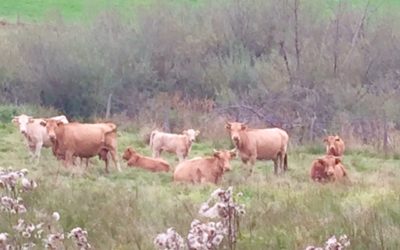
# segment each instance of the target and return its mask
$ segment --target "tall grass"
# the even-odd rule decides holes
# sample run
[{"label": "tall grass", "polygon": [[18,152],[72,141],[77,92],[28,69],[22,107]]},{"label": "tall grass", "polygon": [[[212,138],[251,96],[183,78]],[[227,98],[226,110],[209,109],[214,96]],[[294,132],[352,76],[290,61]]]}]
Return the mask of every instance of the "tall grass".
[{"label": "tall grass", "polygon": [[[351,249],[398,249],[400,244],[398,224],[400,223],[400,182],[399,160],[386,160],[363,154],[349,154],[345,156],[344,162],[348,169],[351,181],[349,185],[332,184],[322,185],[310,182],[308,175],[311,161],[320,154],[311,154],[304,150],[293,148],[289,155],[290,170],[286,175],[277,177],[272,174],[272,162],[258,162],[253,177],[245,178],[246,171],[238,160],[233,161],[234,170],[226,174],[221,187],[234,186],[236,191],[242,191],[243,195],[238,202],[246,205],[246,215],[241,219],[240,232],[237,245],[238,249],[302,249],[309,245],[319,245],[332,235],[347,234],[352,242]],[[29,158],[21,137],[11,124],[4,124],[0,129],[0,167],[29,168],[31,177],[37,181],[39,187],[25,200],[29,207],[40,209],[28,215],[35,219],[42,212],[50,214],[57,210],[61,215],[60,225],[68,229],[76,225],[88,230],[89,240],[96,249],[153,249],[153,237],[172,225],[179,232],[187,232],[191,221],[194,219],[201,204],[216,187],[212,185],[201,185],[197,186],[172,183],[172,173],[155,174],[134,168],[124,168],[121,174],[115,170],[106,176],[101,162],[93,159],[88,169],[77,167],[66,169],[54,159],[49,150],[44,150],[40,164],[36,166],[29,163]],[[150,154],[148,147],[135,132],[120,131],[119,140],[119,153],[129,144],[145,154]],[[191,156],[211,154],[210,143],[206,141],[194,145]],[[178,163],[174,156],[165,154],[166,159],[174,166]],[[0,220],[0,232],[7,228]],[[220,145],[227,148],[230,144]]]}]

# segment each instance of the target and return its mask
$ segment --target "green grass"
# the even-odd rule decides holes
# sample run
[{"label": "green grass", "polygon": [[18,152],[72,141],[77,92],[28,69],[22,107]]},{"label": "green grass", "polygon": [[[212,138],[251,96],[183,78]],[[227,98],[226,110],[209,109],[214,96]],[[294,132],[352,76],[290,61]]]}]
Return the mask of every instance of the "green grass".
[{"label": "green grass", "polygon": [[[351,249],[399,249],[400,243],[398,226],[400,222],[400,161],[353,152],[345,156],[344,162],[348,169],[351,180],[349,185],[338,184],[322,185],[310,182],[308,175],[311,161],[320,155],[318,151],[293,148],[289,155],[290,170],[286,175],[277,177],[272,174],[272,162],[257,162],[253,176],[246,179],[247,171],[237,159],[232,162],[234,169],[225,175],[221,187],[234,186],[236,192],[243,192],[240,202],[246,205],[247,214],[242,218],[238,249],[303,249],[309,244],[320,245],[333,234],[347,234],[351,240]],[[185,237],[191,221],[196,217],[200,205],[217,186],[211,185],[193,185],[177,184],[172,182],[172,173],[151,173],[135,168],[124,167],[121,173],[112,168],[110,175],[104,175],[104,164],[93,158],[88,169],[77,167],[66,169],[55,160],[48,149],[43,149],[41,163],[36,166],[29,163],[28,155],[21,136],[11,124],[2,124],[0,128],[0,167],[28,168],[31,176],[38,182],[39,187],[29,195],[23,195],[30,211],[27,216],[33,220],[40,218],[38,212],[50,214],[57,210],[61,215],[60,223],[66,231],[78,226],[86,228],[89,234],[89,240],[96,249],[153,249],[152,242],[154,236],[172,226]],[[120,155],[126,146],[132,146],[146,155],[150,154],[149,148],[135,133],[121,131],[118,138]],[[191,157],[211,154],[213,143],[203,140],[193,146]],[[9,230],[8,220],[0,220],[0,233]],[[163,155],[174,167],[177,163],[176,157],[168,154]]]},{"label": "green grass", "polygon": [[[40,21],[46,18],[51,18],[55,15],[60,15],[67,20],[74,21],[84,21],[91,20],[104,10],[115,10],[127,15],[133,15],[135,8],[146,5],[161,3],[163,1],[157,0],[85,0],[0,0],[0,20],[4,18],[10,21],[15,21],[18,17],[23,21]],[[382,1],[371,1],[371,6],[380,6],[381,9],[391,9],[400,7],[400,0],[384,0]],[[332,1],[326,1],[323,5],[319,0],[315,7],[318,8],[326,8],[324,9],[318,10],[324,12],[326,11],[337,3],[337,1],[330,0]],[[366,5],[366,0],[351,0],[351,6],[357,8],[362,8]],[[187,2],[195,4],[201,4],[202,1],[196,0],[170,0],[166,2],[174,2],[178,3]]]},{"label": "green grass", "polygon": [[[104,10],[114,10],[129,15],[133,14],[135,8],[157,2],[157,0],[0,0],[0,20],[3,18],[13,21],[20,17],[22,21],[39,21],[45,18],[50,18],[55,15],[60,15],[67,20],[74,21],[84,21],[91,20]],[[168,2],[198,2],[195,0],[174,0]]]}]

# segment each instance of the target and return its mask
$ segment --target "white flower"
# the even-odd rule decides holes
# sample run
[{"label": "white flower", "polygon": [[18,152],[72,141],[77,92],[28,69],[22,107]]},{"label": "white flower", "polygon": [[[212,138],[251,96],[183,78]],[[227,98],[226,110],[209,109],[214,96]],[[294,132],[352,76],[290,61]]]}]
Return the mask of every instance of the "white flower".
[{"label": "white flower", "polygon": [[60,217],[60,214],[58,212],[54,212],[52,215],[52,217],[55,221],[59,221]]},{"label": "white flower", "polygon": [[0,243],[5,243],[6,242],[8,238],[8,234],[6,233],[0,233]]}]

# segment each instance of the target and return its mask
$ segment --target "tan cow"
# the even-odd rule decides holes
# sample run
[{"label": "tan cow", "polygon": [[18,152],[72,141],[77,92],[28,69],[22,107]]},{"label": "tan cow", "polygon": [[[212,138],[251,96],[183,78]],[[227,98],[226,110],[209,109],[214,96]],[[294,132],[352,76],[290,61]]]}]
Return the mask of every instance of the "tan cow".
[{"label": "tan cow", "polygon": [[326,153],[327,155],[331,155],[339,157],[342,157],[344,153],[345,149],[345,145],[343,140],[338,136],[337,135],[335,136],[330,135],[323,139],[326,145]]},{"label": "tan cow", "polygon": [[312,180],[323,183],[328,182],[338,181],[348,176],[345,168],[340,159],[340,158],[331,155],[327,155],[313,161],[312,166],[310,172],[310,176]]},{"label": "tan cow", "polygon": [[[51,141],[45,128],[39,124],[45,119],[39,118],[34,119],[33,117],[25,115],[26,114],[22,114],[18,116],[14,116],[12,120],[14,124],[18,125],[20,131],[24,136],[32,159],[37,158],[35,159],[39,160],[42,147],[51,147],[52,145]],[[62,122],[67,125],[68,121],[65,116],[61,115],[62,116],[57,116],[49,118],[48,119]]]},{"label": "tan cow", "polygon": [[231,139],[239,153],[242,161],[246,164],[250,163],[250,172],[252,172],[252,167],[256,160],[272,160],[274,163],[274,173],[278,175],[278,166],[282,173],[288,169],[287,158],[287,150],[289,137],[286,131],[278,128],[254,129],[249,128],[244,123],[232,122],[227,122],[226,128],[230,133]]},{"label": "tan cow", "polygon": [[152,131],[150,138],[150,146],[152,153],[153,158],[159,158],[162,151],[166,151],[171,153],[175,153],[178,157],[180,163],[187,157],[190,152],[192,144],[200,132],[197,130],[189,129],[180,134],[173,134],[162,132],[156,130]]},{"label": "tan cow", "polygon": [[170,166],[165,160],[158,158],[152,158],[144,156],[136,152],[133,148],[130,147],[125,150],[123,155],[123,159],[127,161],[127,165],[130,166],[134,166],[142,168],[153,172],[162,171],[168,172],[170,168]]},{"label": "tan cow", "polygon": [[117,156],[116,125],[112,123],[98,123],[94,124],[76,123],[63,124],[63,123],[51,120],[46,120],[41,122],[42,126],[46,127],[48,133],[51,141],[53,142],[57,155],[63,155],[65,165],[71,165],[73,157],[90,158],[97,155],[101,158],[100,159],[105,161],[105,170],[108,174],[108,159],[107,154],[110,153],[112,160],[119,171],[121,171]]},{"label": "tan cow", "polygon": [[235,150],[229,151],[225,150],[217,151],[214,150],[214,153],[212,157],[202,158],[197,157],[194,159],[184,161],[178,164],[175,170],[174,175],[174,181],[180,182],[184,182],[199,183],[208,182],[218,184],[221,179],[223,174],[227,171],[231,170],[230,160],[236,156]]}]

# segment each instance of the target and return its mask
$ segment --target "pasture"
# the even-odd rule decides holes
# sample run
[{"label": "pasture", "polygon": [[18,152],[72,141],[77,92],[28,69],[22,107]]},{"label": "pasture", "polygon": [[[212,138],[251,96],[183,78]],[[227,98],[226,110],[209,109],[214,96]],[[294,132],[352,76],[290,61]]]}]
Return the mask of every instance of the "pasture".
[{"label": "pasture", "polygon": [[[245,204],[247,213],[241,220],[237,249],[303,249],[309,245],[321,245],[332,235],[347,234],[351,241],[351,249],[398,249],[400,245],[399,235],[400,211],[399,159],[387,159],[377,156],[373,157],[360,151],[354,151],[345,155],[344,162],[348,169],[352,184],[348,185],[335,184],[323,185],[309,182],[309,171],[312,160],[323,153],[322,141],[320,145],[312,145],[315,150],[291,147],[289,151],[289,171],[284,176],[274,177],[272,162],[257,162],[255,172],[251,178],[245,179],[246,172],[238,159],[233,161],[233,171],[226,174],[220,187],[233,186],[236,192],[244,192],[239,201]],[[191,221],[196,218],[199,207],[217,187],[213,185],[201,185],[197,186],[171,183],[172,173],[151,173],[135,168],[127,168],[124,162],[121,174],[113,167],[109,176],[104,173],[103,163],[93,158],[87,171],[83,166],[67,169],[55,160],[49,149],[43,149],[41,163],[33,166],[29,161],[28,154],[21,136],[12,124],[6,123],[0,125],[0,167],[26,168],[30,171],[29,176],[36,180],[39,187],[28,196],[23,196],[29,211],[26,217],[34,221],[41,213],[52,213],[57,210],[61,216],[60,223],[66,231],[75,226],[85,228],[89,234],[89,240],[95,249],[153,249],[153,238],[168,227],[175,227],[180,234],[185,237]],[[143,154],[150,155],[149,147],[134,130],[127,129],[118,133],[118,150],[120,154],[128,145],[134,147]],[[201,137],[193,146],[190,157],[201,156],[210,154],[214,145],[212,141],[205,141]],[[0,232],[10,230],[9,223],[15,223],[16,218],[11,217],[0,220]],[[167,154],[162,155],[175,167],[178,161],[174,156]],[[232,146],[228,144],[224,144],[225,149]]]}]

